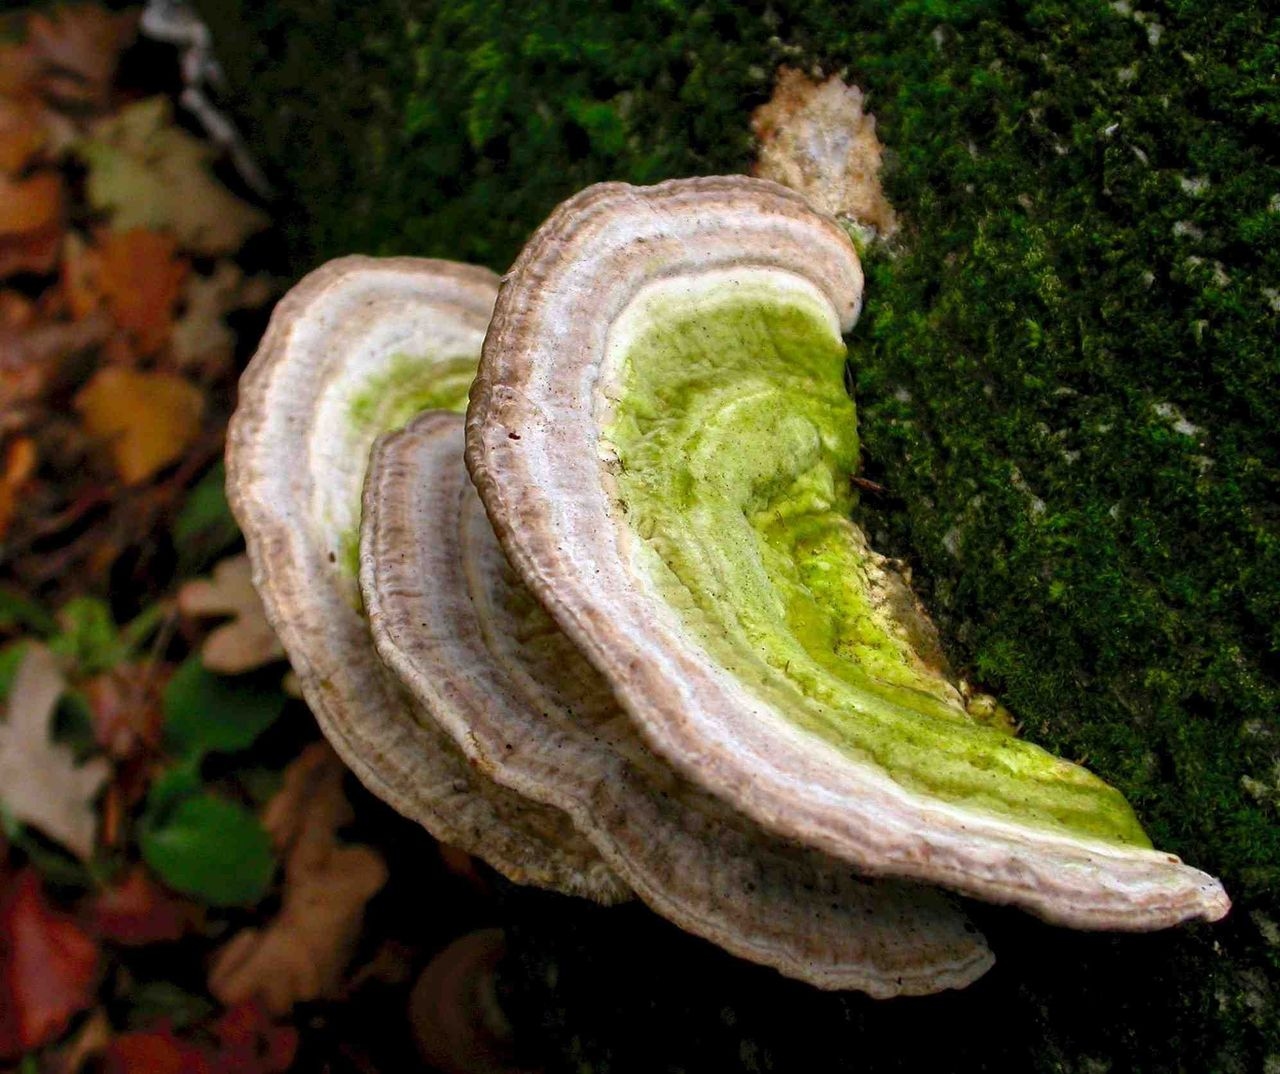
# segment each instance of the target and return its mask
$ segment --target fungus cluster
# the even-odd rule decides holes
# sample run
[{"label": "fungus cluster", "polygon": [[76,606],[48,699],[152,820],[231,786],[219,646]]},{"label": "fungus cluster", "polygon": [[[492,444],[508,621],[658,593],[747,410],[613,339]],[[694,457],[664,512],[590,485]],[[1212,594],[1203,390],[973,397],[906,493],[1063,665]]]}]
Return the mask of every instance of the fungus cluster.
[{"label": "fungus cluster", "polygon": [[[266,607],[325,732],[369,788],[443,840],[477,854],[510,878],[608,902],[635,895],[676,924],[741,956],[826,988],[852,988],[883,997],[966,986],[993,963],[988,947],[944,888],[1082,928],[1152,929],[1227,912],[1220,883],[1150,845],[1123,797],[1096,777],[1021,740],[968,704],[909,588],[848,519],[857,449],[855,410],[843,387],[844,342],[861,306],[862,272],[848,234],[797,196],[769,182],[737,177],[671,181],[652,188],[600,184],[563,204],[532,238],[502,284],[485,271],[433,260],[344,258],[306,277],[280,305],[246,377],[228,441],[229,486]],[[475,374],[466,421],[458,413]]]}]

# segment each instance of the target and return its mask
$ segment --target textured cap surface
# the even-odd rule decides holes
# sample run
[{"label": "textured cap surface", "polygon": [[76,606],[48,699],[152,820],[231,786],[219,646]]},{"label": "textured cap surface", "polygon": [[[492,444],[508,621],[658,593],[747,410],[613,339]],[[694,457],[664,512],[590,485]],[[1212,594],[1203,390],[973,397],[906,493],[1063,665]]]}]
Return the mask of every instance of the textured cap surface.
[{"label": "textured cap surface", "polygon": [[626,891],[561,812],[531,803],[476,773],[437,726],[415,714],[410,700],[376,655],[359,599],[355,571],[362,485],[374,437],[426,406],[460,402],[470,378],[495,295],[497,278],[484,269],[437,260],[349,258],[331,262],[302,279],[277,305],[261,346],[241,380],[239,404],[230,424],[227,456],[228,496],[246,538],[256,586],[319,724],[344,760],[374,793],[445,841],[480,856],[512,879],[609,900],[625,897]]}]

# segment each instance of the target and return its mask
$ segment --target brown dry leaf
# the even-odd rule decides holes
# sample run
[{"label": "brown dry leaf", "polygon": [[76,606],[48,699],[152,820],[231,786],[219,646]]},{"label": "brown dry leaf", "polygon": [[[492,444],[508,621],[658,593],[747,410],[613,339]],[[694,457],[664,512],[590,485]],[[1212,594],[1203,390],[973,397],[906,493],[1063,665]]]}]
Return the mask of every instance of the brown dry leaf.
[{"label": "brown dry leaf", "polygon": [[234,196],[208,172],[215,153],[209,146],[172,124],[171,106],[167,98],[155,97],[132,104],[95,126],[93,136],[76,147],[90,168],[85,187],[93,208],[111,213],[112,227],[118,230],[141,228],[173,232],[184,250],[207,255],[227,254],[239,250],[248,236],[266,227],[266,216]]},{"label": "brown dry leaf", "polygon": [[0,236],[0,280],[21,273],[48,274],[56,268],[63,235],[61,222],[57,222],[44,229],[22,235]]},{"label": "brown dry leaf", "polygon": [[0,44],[0,94],[9,97],[20,97],[30,92],[36,75],[38,60],[27,42]]},{"label": "brown dry leaf", "polygon": [[113,460],[125,484],[138,484],[179,459],[200,431],[200,420],[204,407],[204,396],[198,388],[183,378],[166,373],[138,371],[111,366],[99,370],[75,398],[75,407],[80,412],[86,431],[91,435],[109,441]]},{"label": "brown dry leaf", "polygon": [[93,281],[117,324],[129,334],[141,356],[151,355],[167,343],[173,328],[174,310],[189,269],[188,261],[177,256],[177,242],[172,236],[139,229],[122,232],[101,232],[96,237],[94,247],[88,252],[89,268]]},{"label": "brown dry leaf", "polygon": [[801,71],[783,66],[779,69],[773,97],[753,113],[752,126],[759,143],[755,174],[799,191],[816,209],[874,229],[882,236],[892,235],[897,226],[894,211],[882,192],[880,177],[883,149],[875,130],[875,117],[863,111],[863,92],[834,76],[822,82],[813,81]]},{"label": "brown dry leaf", "polygon": [[92,1061],[104,1052],[114,1035],[114,1031],[104,1009],[100,1007],[94,1009],[76,1032],[50,1056],[50,1063],[46,1069],[53,1074],[78,1074]]},{"label": "brown dry leaf", "polygon": [[244,929],[216,954],[210,971],[209,990],[224,1004],[231,1005],[257,998],[271,1014],[283,1015],[297,1002],[335,994],[360,933],[366,903],[387,881],[387,869],[381,857],[369,847],[339,844],[334,832],[351,818],[351,810],[342,788],[344,766],[326,743],[310,745],[285,772],[283,786],[264,811],[263,821],[278,845],[287,850],[283,904],[280,914],[266,929]]},{"label": "brown dry leaf", "polygon": [[0,173],[0,236],[23,236],[49,229],[60,221],[62,208],[62,183],[59,175],[51,171],[42,171],[24,179],[12,179]]},{"label": "brown dry leaf", "polygon": [[44,146],[46,139],[46,132],[42,117],[43,111],[37,103],[31,100],[21,100],[0,95],[0,172],[13,176],[21,172]]},{"label": "brown dry leaf", "polygon": [[68,311],[73,318],[78,320],[86,317],[101,307],[103,297],[97,286],[97,257],[83,237],[75,231],[68,231],[65,237],[61,252],[60,279],[62,294]]},{"label": "brown dry leaf", "polygon": [[88,703],[97,745],[116,761],[126,761],[159,749],[164,720],[160,687],[152,666],[146,663],[122,663],[86,681],[80,686]]},{"label": "brown dry leaf", "polygon": [[282,659],[284,650],[266,619],[261,601],[253,585],[249,558],[243,554],[222,560],[214,568],[212,578],[192,580],[180,588],[177,599],[179,611],[190,618],[231,617],[231,621],[217,628],[205,640],[201,648],[202,663],[208,670],[223,674],[240,674]]},{"label": "brown dry leaf", "polygon": [[42,86],[45,91],[62,100],[100,105],[108,98],[120,53],[133,39],[137,23],[137,14],[129,12],[114,14],[94,2],[71,6],[58,6],[48,13],[33,12],[27,19],[28,46],[40,67]]},{"label": "brown dry leaf", "polygon": [[74,322],[23,326],[21,330],[0,328],[0,430],[6,427],[5,418],[17,413],[18,408],[39,398],[49,383],[58,375],[62,364],[68,357],[100,343],[107,337],[111,326],[105,315],[97,314]]},{"label": "brown dry leaf", "polygon": [[198,367],[207,373],[218,373],[230,367],[237,338],[224,320],[226,314],[234,310],[259,307],[275,292],[271,280],[261,277],[245,279],[239,268],[230,261],[220,261],[209,276],[193,274],[188,277],[184,295],[183,311],[172,331],[170,353],[175,364],[183,370]]},{"label": "brown dry leaf", "polygon": [[0,473],[0,541],[5,536],[15,513],[17,505],[35,472],[37,460],[36,443],[29,437],[23,436],[11,441],[4,453],[3,469]]},{"label": "brown dry leaf", "polygon": [[31,825],[84,860],[92,856],[97,819],[92,803],[108,776],[108,761],[98,757],[78,766],[69,747],[50,741],[51,725],[56,706],[67,686],[53,655],[46,647],[32,643],[28,646],[11,686],[5,723],[0,724],[0,800],[11,815]]}]

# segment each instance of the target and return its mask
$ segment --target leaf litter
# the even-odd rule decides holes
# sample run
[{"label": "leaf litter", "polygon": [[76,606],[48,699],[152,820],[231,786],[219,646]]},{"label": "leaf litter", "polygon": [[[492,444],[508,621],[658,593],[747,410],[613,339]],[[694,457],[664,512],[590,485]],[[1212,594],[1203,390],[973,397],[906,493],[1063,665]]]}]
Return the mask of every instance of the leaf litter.
[{"label": "leaf litter", "polygon": [[[222,443],[239,367],[255,338],[280,283],[243,246],[270,224],[266,212],[223,184],[219,151],[179,125],[172,100],[181,87],[149,84],[130,63],[139,13],[74,2],[0,16],[0,1070],[186,1072],[265,1074],[338,1060],[346,1069],[391,1070],[417,1062],[406,1010],[414,977],[451,939],[477,926],[493,894],[487,878],[358,789],[310,721],[258,599],[223,488]],[[395,854],[408,855],[411,891],[388,883]],[[437,912],[420,914],[423,885],[433,892]]]}]

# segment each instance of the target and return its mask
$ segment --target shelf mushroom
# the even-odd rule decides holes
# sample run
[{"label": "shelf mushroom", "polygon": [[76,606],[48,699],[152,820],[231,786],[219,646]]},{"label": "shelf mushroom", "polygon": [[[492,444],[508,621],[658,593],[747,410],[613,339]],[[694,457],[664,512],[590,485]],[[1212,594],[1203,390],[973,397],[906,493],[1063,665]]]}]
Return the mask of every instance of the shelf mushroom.
[{"label": "shelf mushroom", "polygon": [[1123,796],[1094,775],[974,715],[922,636],[910,596],[848,518],[857,452],[854,405],[842,388],[843,342],[860,309],[863,277],[852,243],[839,226],[775,183],[735,177],[675,180],[648,188],[600,184],[563,203],[533,236],[502,285],[467,414],[467,464],[501,545],[519,576],[605,679],[647,745],[674,770],[767,830],[850,863],[865,873],[938,884],[1073,927],[1140,930],[1223,916],[1230,905],[1219,881],[1152,847]]},{"label": "shelf mushroom", "polygon": [[424,408],[463,406],[496,293],[497,278],[487,270],[433,259],[349,257],[328,263],[297,284],[276,308],[265,336],[241,382],[239,403],[228,430],[228,496],[246,539],[257,588],[314,714],[340,755],[373,792],[442,840],[482,857],[508,877],[610,902],[630,895],[562,812],[530,801],[490,780],[473,768],[429,716],[419,711],[377,657],[360,601],[356,576],[361,492],[373,439]]},{"label": "shelf mushroom", "polygon": [[863,879],[844,863],[764,833],[758,826],[674,772],[645,747],[606,684],[558,629],[510,570],[464,468],[462,416],[438,410],[423,414],[376,444],[364,495],[360,582],[378,650],[387,664],[479,769],[527,798],[564,811],[622,880],[664,917],[740,956],[825,988],[857,989],[878,997],[929,993],[969,984],[989,968],[993,957],[976,929],[941,891],[917,884]]}]

